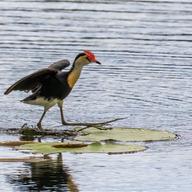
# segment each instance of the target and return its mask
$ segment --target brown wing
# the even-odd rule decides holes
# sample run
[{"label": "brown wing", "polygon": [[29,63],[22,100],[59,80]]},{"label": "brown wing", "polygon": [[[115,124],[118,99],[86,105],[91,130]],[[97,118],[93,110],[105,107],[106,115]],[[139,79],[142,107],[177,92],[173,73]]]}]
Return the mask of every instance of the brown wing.
[{"label": "brown wing", "polygon": [[24,77],[16,82],[6,90],[4,94],[6,95],[10,93],[12,91],[17,91],[15,90],[24,91],[30,91],[35,92],[33,91],[38,89],[41,85],[42,80],[49,76],[54,76],[56,75],[58,71],[52,68],[47,68],[40,70],[29,75],[25,77]]}]

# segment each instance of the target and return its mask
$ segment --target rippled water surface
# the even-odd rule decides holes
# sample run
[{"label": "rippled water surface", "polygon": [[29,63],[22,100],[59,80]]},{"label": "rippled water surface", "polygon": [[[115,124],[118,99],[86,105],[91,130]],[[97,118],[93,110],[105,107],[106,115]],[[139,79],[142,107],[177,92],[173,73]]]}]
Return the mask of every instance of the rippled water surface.
[{"label": "rippled water surface", "polygon": [[[23,104],[19,102],[26,94],[16,92],[6,97],[2,94],[10,84],[27,74],[44,67],[55,61],[66,58],[73,62],[74,56],[84,49],[91,49],[97,56],[98,60],[102,62],[103,66],[90,65],[85,68],[77,85],[65,102],[65,115],[68,120],[79,121],[93,121],[104,120],[116,117],[126,117],[128,118],[113,125],[120,126],[165,129],[181,134],[180,140],[169,142],[145,143],[150,148],[142,153],[112,156],[87,154],[78,155],[66,154],[54,158],[45,164],[5,163],[0,163],[0,191],[68,191],[115,191],[154,192],[158,191],[169,192],[191,191],[192,185],[191,173],[192,169],[192,138],[191,134],[192,116],[192,48],[192,2],[188,0],[88,0],[83,1],[69,0],[64,1],[40,0],[1,0],[0,5],[0,101],[0,128],[6,128],[19,127],[26,122],[32,125],[36,123],[42,112],[42,108]],[[49,128],[60,125],[59,110],[55,107],[46,116],[43,125]],[[14,151],[6,151],[2,148],[0,152],[1,156],[27,155]],[[11,136],[1,135],[1,140],[12,140]]]}]

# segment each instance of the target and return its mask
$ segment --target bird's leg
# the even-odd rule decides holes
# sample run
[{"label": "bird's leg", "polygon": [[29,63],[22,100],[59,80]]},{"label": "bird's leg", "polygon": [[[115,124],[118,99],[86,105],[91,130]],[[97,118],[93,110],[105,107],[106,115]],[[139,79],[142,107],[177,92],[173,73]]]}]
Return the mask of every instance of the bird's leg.
[{"label": "bird's leg", "polygon": [[69,124],[65,121],[64,117],[63,108],[63,100],[58,102],[58,106],[60,110],[61,119],[61,123],[64,125],[65,125]]},{"label": "bird's leg", "polygon": [[47,111],[46,107],[45,109],[44,107],[44,111],[38,123],[37,124],[37,128],[38,126],[39,130],[42,130],[42,126],[41,123]]},{"label": "bird's leg", "polygon": [[102,122],[90,123],[70,123],[66,122],[64,118],[63,107],[63,100],[61,100],[58,102],[58,106],[60,110],[61,118],[62,125],[75,126],[82,126],[91,127],[93,126],[98,127],[98,128],[110,123],[120,120],[125,119],[123,118],[118,118],[111,120]]},{"label": "bird's leg", "polygon": [[89,126],[100,125],[103,123],[69,123],[65,121],[63,109],[63,102],[64,104],[63,100],[61,100],[58,102],[58,106],[60,110],[61,120],[62,125],[75,126]]}]

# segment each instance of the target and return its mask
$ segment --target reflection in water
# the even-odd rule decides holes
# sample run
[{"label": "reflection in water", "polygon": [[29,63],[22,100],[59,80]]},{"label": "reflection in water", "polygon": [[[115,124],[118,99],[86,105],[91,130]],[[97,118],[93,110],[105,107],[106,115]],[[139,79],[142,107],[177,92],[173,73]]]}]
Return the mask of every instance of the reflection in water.
[{"label": "reflection in water", "polygon": [[73,177],[69,174],[69,170],[63,165],[62,154],[58,154],[57,158],[55,159],[48,158],[47,161],[43,162],[39,162],[25,163],[25,168],[21,170],[17,170],[17,175],[9,175],[7,176],[8,180],[8,182],[15,186],[16,187],[21,191],[42,191],[47,190],[52,191],[67,191],[76,192],[79,190],[78,189],[72,178]]}]

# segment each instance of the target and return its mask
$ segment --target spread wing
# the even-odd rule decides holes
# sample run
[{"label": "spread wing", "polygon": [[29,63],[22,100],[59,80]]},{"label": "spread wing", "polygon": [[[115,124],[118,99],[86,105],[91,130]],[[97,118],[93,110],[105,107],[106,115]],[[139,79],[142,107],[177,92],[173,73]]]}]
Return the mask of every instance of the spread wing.
[{"label": "spread wing", "polygon": [[13,91],[19,90],[20,91],[32,91],[36,89],[41,86],[41,81],[48,76],[56,76],[54,75],[58,72],[56,70],[52,70],[47,68],[40,70],[29,75],[24,77],[16,82],[7,89],[4,94],[6,95]]},{"label": "spread wing", "polygon": [[26,91],[26,92],[30,91],[34,92],[40,88],[41,88],[42,84],[43,81],[50,77],[55,77],[58,72],[65,68],[69,66],[70,64],[68,60],[61,60],[59,61],[54,63],[49,66],[48,68],[42,69],[33,73],[29,75],[24,77],[16,82],[7,89],[4,93],[6,95],[13,91],[19,90],[20,91]]}]

